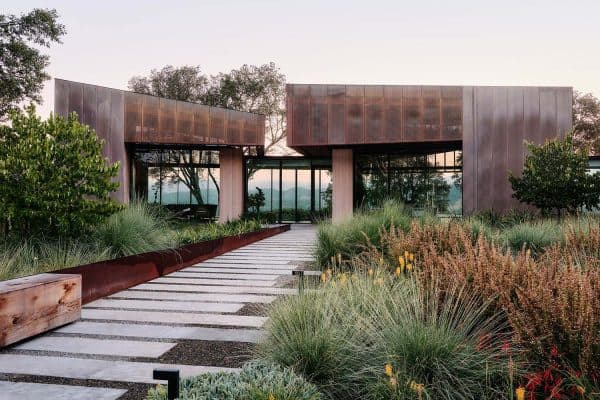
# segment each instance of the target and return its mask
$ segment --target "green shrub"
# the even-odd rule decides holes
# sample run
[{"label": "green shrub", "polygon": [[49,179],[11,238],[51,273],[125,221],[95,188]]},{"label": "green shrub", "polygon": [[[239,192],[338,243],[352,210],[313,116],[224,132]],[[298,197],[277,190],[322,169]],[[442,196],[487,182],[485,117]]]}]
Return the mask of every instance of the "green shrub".
[{"label": "green shrub", "polygon": [[107,249],[113,257],[119,257],[175,247],[177,244],[169,227],[168,222],[163,211],[153,206],[143,202],[133,202],[122,210],[112,215],[105,221],[97,226],[94,231],[93,238],[98,247]]},{"label": "green shrub", "polygon": [[560,225],[554,221],[548,220],[544,220],[537,222],[519,224],[507,229],[501,233],[501,239],[506,247],[517,253],[524,248],[531,250],[535,254],[539,254],[547,247],[555,243],[563,243],[565,236],[564,231]]},{"label": "green shrub", "polygon": [[322,267],[327,265],[331,259],[339,254],[343,259],[347,260],[361,252],[369,245],[380,247],[381,229],[388,229],[392,226],[409,231],[412,218],[410,212],[402,204],[389,199],[381,209],[368,212],[360,212],[339,224],[323,224],[319,226],[317,243],[316,256],[317,263]]},{"label": "green shrub", "polygon": [[[422,384],[426,398],[438,399],[501,398],[500,393],[508,393],[508,355],[500,349],[500,342],[504,339],[498,319],[480,299],[459,290],[447,291],[444,296],[436,287],[422,288],[409,278],[393,277],[386,273],[375,272],[373,277],[341,274],[318,291],[288,298],[274,305],[269,315],[270,319],[266,326],[267,336],[259,348],[260,354],[268,360],[293,369],[332,398],[339,399],[354,398],[369,399],[416,398],[410,383]],[[389,362],[393,370],[392,376],[385,375],[385,366]]]},{"label": "green shrub", "polygon": [[35,113],[35,109],[32,105],[24,112],[16,112],[11,115],[10,124],[0,126],[0,208],[0,222],[13,232],[25,236],[42,233],[53,237],[66,236],[74,237],[86,232],[93,226],[119,209],[119,205],[109,198],[109,194],[117,189],[119,184],[113,181],[119,169],[119,163],[110,164],[102,154],[103,142],[90,127],[80,124],[74,113],[65,118],[53,115],[43,122]]},{"label": "green shrub", "polygon": [[[180,400],[258,400],[321,400],[322,396],[314,385],[308,383],[288,369],[258,361],[246,364],[239,373],[209,373],[184,379],[180,383]],[[159,386],[149,391],[146,400],[167,400],[166,390],[163,386]]]}]

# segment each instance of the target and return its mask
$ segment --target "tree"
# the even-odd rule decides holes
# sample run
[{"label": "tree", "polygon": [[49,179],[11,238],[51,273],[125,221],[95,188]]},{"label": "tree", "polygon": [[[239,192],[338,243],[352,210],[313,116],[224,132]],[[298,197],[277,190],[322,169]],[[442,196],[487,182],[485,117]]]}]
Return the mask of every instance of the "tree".
[{"label": "tree", "polygon": [[73,112],[67,119],[52,115],[44,121],[35,115],[35,107],[30,104],[25,113],[13,110],[10,115],[10,126],[0,126],[0,220],[10,230],[24,235],[39,233],[55,235],[75,235],[83,232],[92,225],[119,209],[119,205],[109,198],[109,194],[117,189],[119,184],[111,179],[116,177],[119,167],[118,163],[110,165],[102,155],[103,141],[99,139],[91,128],[78,122],[77,115]]},{"label": "tree", "polygon": [[49,56],[41,53],[39,49],[33,46],[49,47],[53,43],[60,43],[60,39],[66,32],[65,27],[58,23],[58,15],[56,10],[35,9],[29,13],[20,16],[10,15],[0,15],[0,120],[4,120],[10,110],[14,110],[23,101],[41,102],[40,92],[44,83],[49,77],[45,70],[49,63]]},{"label": "tree", "polygon": [[585,94],[575,91],[573,99],[573,138],[575,146],[578,148],[589,146],[592,154],[600,154],[600,100],[590,93]]},{"label": "tree", "polygon": [[129,81],[128,86],[132,91],[175,100],[191,102],[201,102],[205,98],[207,89],[208,79],[197,66],[185,66],[177,68],[169,65],[159,70],[153,69],[148,77],[136,76],[132,77]]},{"label": "tree", "polygon": [[265,204],[265,197],[264,193],[262,189],[258,187],[256,187],[256,192],[252,194],[248,195],[248,206],[252,208],[256,215],[258,216],[260,212],[260,207],[263,207]]},{"label": "tree", "polygon": [[509,172],[509,180],[514,191],[513,197],[522,202],[536,206],[546,215],[555,211],[559,217],[565,210],[571,213],[582,207],[592,208],[597,207],[600,202],[600,174],[588,174],[588,153],[587,148],[575,149],[572,136],[570,133],[565,139],[557,139],[551,140],[540,146],[526,142],[529,152],[526,158],[522,176],[518,177]]}]

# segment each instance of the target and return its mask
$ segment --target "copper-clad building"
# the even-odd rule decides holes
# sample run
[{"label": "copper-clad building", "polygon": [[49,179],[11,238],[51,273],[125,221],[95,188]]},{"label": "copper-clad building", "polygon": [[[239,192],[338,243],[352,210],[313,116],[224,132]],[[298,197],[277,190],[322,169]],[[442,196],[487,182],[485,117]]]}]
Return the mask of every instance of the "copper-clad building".
[{"label": "copper-clad building", "polygon": [[82,122],[90,125],[105,142],[105,155],[112,161],[119,161],[121,186],[115,197],[123,203],[137,197],[169,206],[177,210],[194,209],[211,217],[218,213],[221,221],[237,218],[249,209],[244,205],[248,196],[261,188],[267,200],[260,211],[279,221],[306,221],[331,215],[335,221],[352,214],[353,209],[376,207],[387,198],[397,198],[417,209],[429,209],[442,214],[467,214],[486,209],[501,211],[520,206],[513,198],[507,175],[509,171],[520,173],[526,151],[524,140],[541,143],[547,139],[563,136],[572,127],[572,88],[566,87],[421,86],[409,85],[287,85],[287,145],[300,153],[303,157],[249,156],[262,153],[265,137],[265,117],[259,115],[167,99],[57,79],[55,83],[55,112],[62,115],[75,111]]}]

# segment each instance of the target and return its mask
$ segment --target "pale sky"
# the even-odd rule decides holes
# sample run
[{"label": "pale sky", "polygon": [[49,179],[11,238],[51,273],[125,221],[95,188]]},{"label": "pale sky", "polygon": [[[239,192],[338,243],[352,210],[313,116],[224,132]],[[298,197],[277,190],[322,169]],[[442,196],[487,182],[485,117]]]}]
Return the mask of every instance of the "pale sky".
[{"label": "pale sky", "polygon": [[[274,61],[291,83],[432,84],[465,85],[553,85],[568,86],[600,96],[600,0],[534,0],[370,1],[284,1],[266,0],[199,1],[58,0],[52,1],[4,0],[0,13],[21,13],[37,7],[57,9],[67,30],[63,43],[50,48],[51,64],[48,70],[51,76],[116,88],[126,89],[129,78],[166,65],[200,65],[205,72],[211,74],[230,70],[244,64],[259,64]],[[43,93],[45,104],[38,110],[46,116],[53,107],[53,83],[49,80]]]}]

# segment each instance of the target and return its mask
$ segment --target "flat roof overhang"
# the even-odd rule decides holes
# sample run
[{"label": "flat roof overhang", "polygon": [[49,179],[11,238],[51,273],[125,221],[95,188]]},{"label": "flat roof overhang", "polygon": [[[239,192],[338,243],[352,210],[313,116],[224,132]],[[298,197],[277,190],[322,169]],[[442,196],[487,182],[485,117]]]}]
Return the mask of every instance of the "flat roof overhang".
[{"label": "flat roof overhang", "polygon": [[265,117],[262,115],[187,102],[179,101],[94,85],[60,79],[55,79],[55,114],[66,116],[72,112],[77,112],[80,121],[94,128],[101,138],[122,138],[122,143],[209,146],[250,146],[260,148],[264,147],[265,129]]}]

